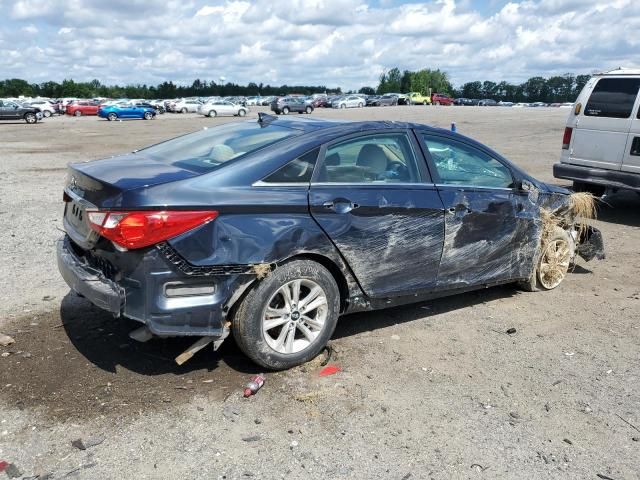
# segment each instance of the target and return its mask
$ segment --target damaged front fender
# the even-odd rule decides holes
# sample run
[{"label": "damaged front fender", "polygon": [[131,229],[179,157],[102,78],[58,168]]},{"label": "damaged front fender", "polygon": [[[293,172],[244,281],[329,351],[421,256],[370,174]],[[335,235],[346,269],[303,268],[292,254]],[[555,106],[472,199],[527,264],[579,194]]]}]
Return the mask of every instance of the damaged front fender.
[{"label": "damaged front fender", "polygon": [[603,260],[606,256],[604,248],[604,242],[602,234],[599,230],[591,226],[586,226],[582,229],[582,233],[580,237],[577,248],[577,254],[587,262],[594,259]]}]

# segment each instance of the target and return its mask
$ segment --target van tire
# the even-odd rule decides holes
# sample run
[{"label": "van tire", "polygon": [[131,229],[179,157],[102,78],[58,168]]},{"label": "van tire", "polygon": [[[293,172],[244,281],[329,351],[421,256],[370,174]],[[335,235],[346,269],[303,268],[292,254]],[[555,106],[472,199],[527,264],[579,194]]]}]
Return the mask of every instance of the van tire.
[{"label": "van tire", "polygon": [[595,196],[599,197],[603,195],[606,191],[606,187],[600,185],[592,184],[584,182],[574,181],[572,189],[576,192],[586,192],[591,193]]}]

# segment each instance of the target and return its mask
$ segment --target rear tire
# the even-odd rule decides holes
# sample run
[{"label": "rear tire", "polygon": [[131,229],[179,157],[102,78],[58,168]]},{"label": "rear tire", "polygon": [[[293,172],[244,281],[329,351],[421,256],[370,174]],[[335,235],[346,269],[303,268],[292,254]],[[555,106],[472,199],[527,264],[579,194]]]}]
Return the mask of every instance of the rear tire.
[{"label": "rear tire", "polygon": [[524,281],[518,282],[519,287],[526,291],[533,292],[543,290],[551,290],[559,286],[566,276],[571,262],[571,247],[572,241],[568,233],[560,227],[555,227],[552,233],[541,249],[540,255],[537,260],[536,265],[529,279]]},{"label": "rear tire", "polygon": [[246,110],[242,109],[241,108],[238,112],[238,114],[240,117],[244,117],[246,114]]},{"label": "rear tire", "polygon": [[47,118],[51,117],[52,113],[50,111],[46,110],[42,111],[43,117]]},{"label": "rear tire", "polygon": [[184,114],[188,112],[187,108],[185,107],[184,106],[181,110],[182,111],[180,112]]},{"label": "rear tire", "polygon": [[583,182],[573,181],[573,190],[576,192],[586,192],[591,193],[595,196],[599,197],[603,195],[606,191],[606,187],[599,185],[591,184]]},{"label": "rear tire", "polygon": [[[320,353],[333,334],[338,319],[340,307],[340,293],[334,278],[328,270],[316,262],[304,260],[297,260],[282,265],[254,286],[243,300],[232,319],[232,331],[239,348],[253,361],[263,367],[275,370],[287,369],[304,363],[312,359]],[[315,304],[313,308],[306,310],[304,304],[306,298],[308,305]]]},{"label": "rear tire", "polygon": [[153,114],[150,112],[145,112],[143,116],[145,120],[151,120],[153,118]]},{"label": "rear tire", "polygon": [[25,122],[28,124],[33,124],[37,123],[37,117],[35,113],[26,113],[24,116]]}]

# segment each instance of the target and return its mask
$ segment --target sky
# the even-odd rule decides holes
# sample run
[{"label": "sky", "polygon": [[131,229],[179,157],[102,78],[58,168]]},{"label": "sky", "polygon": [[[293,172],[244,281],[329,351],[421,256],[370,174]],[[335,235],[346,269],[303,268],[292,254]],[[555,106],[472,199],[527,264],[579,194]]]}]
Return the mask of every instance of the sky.
[{"label": "sky", "polygon": [[220,82],[313,85],[354,89],[364,86],[376,86],[381,72],[397,66],[400,70],[439,69],[447,71],[454,86],[476,80],[521,82],[530,77],[572,73],[590,73],[626,66],[639,66],[634,61],[640,48],[640,0],[539,0],[506,1],[440,0],[435,1],[361,0],[0,0],[0,78],[22,78],[32,83],[69,78],[82,82],[96,78],[106,84],[157,84],[167,80],[186,85],[197,79]]}]

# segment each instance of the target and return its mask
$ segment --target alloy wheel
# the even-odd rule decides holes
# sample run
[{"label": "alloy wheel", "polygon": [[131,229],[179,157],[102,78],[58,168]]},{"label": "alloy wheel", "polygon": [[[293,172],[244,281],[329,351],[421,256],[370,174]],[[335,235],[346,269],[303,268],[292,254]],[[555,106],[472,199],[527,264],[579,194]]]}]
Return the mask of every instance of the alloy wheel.
[{"label": "alloy wheel", "polygon": [[263,313],[262,326],[262,332],[267,344],[278,353],[291,354],[299,352],[307,348],[315,342],[324,329],[328,314],[328,303],[326,294],[320,285],[309,279],[297,279],[287,283],[278,289],[268,301]]}]

